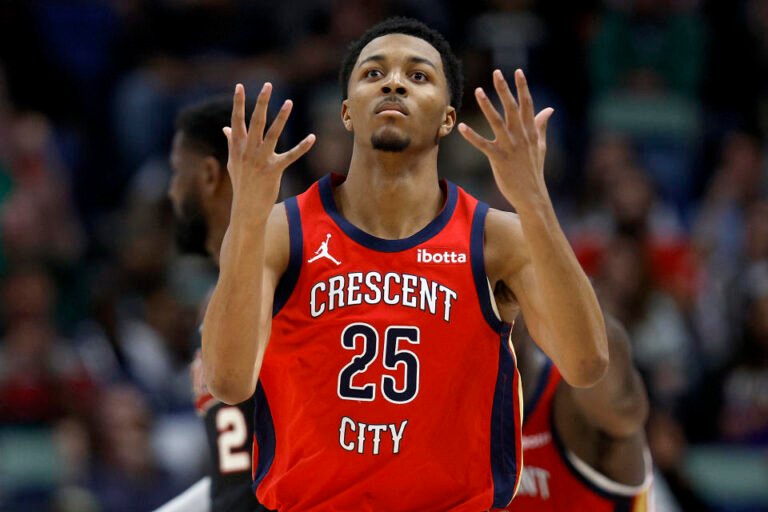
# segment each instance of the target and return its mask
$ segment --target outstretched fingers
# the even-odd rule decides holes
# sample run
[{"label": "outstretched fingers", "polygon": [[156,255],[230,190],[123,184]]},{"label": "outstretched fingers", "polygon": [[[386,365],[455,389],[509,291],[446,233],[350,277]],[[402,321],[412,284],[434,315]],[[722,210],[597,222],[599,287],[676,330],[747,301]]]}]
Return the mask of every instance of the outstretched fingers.
[{"label": "outstretched fingers", "polygon": [[285,168],[291,165],[297,160],[311,149],[316,139],[315,134],[310,134],[291,149],[281,154],[280,157],[284,159]]},{"label": "outstretched fingers", "polygon": [[311,133],[290,150],[280,154],[276,154],[276,146],[289,118],[293,105],[292,100],[286,100],[271,125],[267,128],[267,118],[272,86],[268,81],[262,88],[259,94],[247,129],[245,118],[245,91],[242,84],[237,84],[234,93],[231,120],[231,126],[222,127],[228,146],[228,156],[227,167],[234,186],[248,188],[254,185],[242,185],[252,180],[242,180],[243,175],[257,175],[270,179],[282,174],[287,168],[311,149],[316,139]]},{"label": "outstretched fingers", "polygon": [[550,107],[544,109],[535,116],[535,124],[538,137],[538,148],[542,158],[546,152],[547,146],[547,127],[549,120],[554,113],[554,109]]},{"label": "outstretched fingers", "polygon": [[230,126],[226,126],[222,128],[222,130],[227,140],[228,146],[228,148],[231,152],[232,146],[232,129]]},{"label": "outstretched fingers", "polygon": [[518,97],[520,104],[520,115],[524,129],[530,140],[534,142],[538,140],[538,133],[536,129],[534,117],[534,109],[533,100],[524,74],[522,70],[518,69],[515,73],[515,80],[518,93]]},{"label": "outstretched fingers", "polygon": [[493,78],[494,86],[503,106],[506,120],[506,128],[514,134],[521,134],[522,126],[520,116],[520,109],[508,84],[501,71],[497,69],[493,74]]},{"label": "outstretched fingers", "polygon": [[277,142],[283,131],[291,112],[293,104],[292,100],[286,100],[283,104],[272,124],[268,130],[264,140],[265,144],[273,150],[276,146]]},{"label": "outstretched fingers", "polygon": [[243,84],[238,83],[235,87],[233,98],[233,104],[231,118],[231,137],[233,141],[243,139],[247,136],[247,131],[245,121],[245,93]]},{"label": "outstretched fingers", "polygon": [[263,86],[258,96],[254,110],[251,116],[248,132],[248,139],[249,145],[260,144],[263,140],[267,119],[267,112],[272,89],[272,83],[266,82]]},{"label": "outstretched fingers", "polygon": [[547,126],[549,121],[551,117],[554,113],[554,109],[550,107],[547,107],[537,114],[535,118],[535,122],[536,130],[538,134],[540,140],[546,141],[546,136]]},{"label": "outstretched fingers", "polygon": [[491,127],[494,134],[497,139],[504,137],[507,132],[504,121],[501,116],[493,105],[483,89],[478,87],[475,91],[476,99],[486,119]]},{"label": "outstretched fingers", "polygon": [[488,155],[493,143],[480,135],[473,129],[464,123],[459,123],[458,128],[459,133],[474,147],[485,154]]},{"label": "outstretched fingers", "polygon": [[232,129],[230,126],[226,126],[222,128],[222,130],[227,140],[228,149],[228,153],[231,159],[231,155],[233,147],[232,133]]}]

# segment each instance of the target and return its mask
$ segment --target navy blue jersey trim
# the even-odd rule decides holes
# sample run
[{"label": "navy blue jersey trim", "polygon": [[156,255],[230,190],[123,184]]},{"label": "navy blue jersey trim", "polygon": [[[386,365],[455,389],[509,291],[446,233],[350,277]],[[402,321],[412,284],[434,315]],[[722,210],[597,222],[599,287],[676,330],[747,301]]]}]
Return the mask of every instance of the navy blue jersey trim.
[{"label": "navy blue jersey trim", "polygon": [[294,289],[299,277],[303,255],[303,237],[300,214],[296,197],[288,198],[284,203],[288,220],[289,228],[290,250],[289,262],[286,271],[280,279],[275,291],[273,305],[273,317],[277,315],[289,298]]},{"label": "navy blue jersey trim", "polygon": [[517,450],[517,428],[515,414],[517,391],[515,387],[515,376],[516,370],[514,358],[508,344],[511,326],[507,323],[500,334],[500,341],[499,364],[492,411],[491,426],[491,466],[494,484],[493,508],[505,508],[511,502],[517,482],[517,466],[519,462],[516,458]]},{"label": "navy blue jersey trim", "polygon": [[613,501],[615,505],[615,510],[619,512],[631,510],[631,506],[636,496],[628,496],[616,494],[606,490],[598,486],[583,475],[571,462],[567,454],[567,449],[555,425],[554,412],[554,405],[555,401],[553,399],[550,414],[550,429],[556,450],[562,461],[572,475],[583,485],[591,491],[604,498]]},{"label": "navy blue jersey trim", "polygon": [[628,498],[624,500],[617,501],[615,505],[614,512],[630,512],[633,504],[634,498]]},{"label": "navy blue jersey trim", "polygon": [[365,232],[352,224],[338,212],[333,195],[333,186],[332,175],[327,175],[320,179],[318,184],[322,203],[326,212],[346,235],[364,247],[382,252],[398,252],[408,250],[425,242],[436,235],[445,227],[452,216],[457,203],[458,191],[453,183],[442,181],[441,186],[446,193],[447,197],[444,207],[441,211],[426,227],[409,237],[395,240],[382,239]]},{"label": "navy blue jersey trim", "polygon": [[470,247],[470,256],[473,275],[481,309],[486,321],[492,329],[499,332],[503,329],[507,328],[507,324],[499,319],[493,309],[487,275],[485,271],[484,250],[484,232],[485,220],[489,209],[488,205],[482,202],[478,202],[473,217],[471,230]]},{"label": "navy blue jersey trim", "polygon": [[525,411],[523,425],[525,425],[534,412],[549,382],[552,366],[552,362],[547,358],[541,373],[535,390],[529,402],[525,404]]},{"label": "navy blue jersey trim", "polygon": [[259,485],[270,469],[275,456],[275,436],[274,425],[268,401],[261,382],[258,382],[254,396],[254,433],[258,449],[258,456],[257,465],[255,469],[252,487],[253,492],[255,493]]}]

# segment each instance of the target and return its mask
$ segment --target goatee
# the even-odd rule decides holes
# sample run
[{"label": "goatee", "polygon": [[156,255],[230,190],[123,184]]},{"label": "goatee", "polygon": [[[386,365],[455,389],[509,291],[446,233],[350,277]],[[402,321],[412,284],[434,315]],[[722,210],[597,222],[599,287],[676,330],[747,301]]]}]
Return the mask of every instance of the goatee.
[{"label": "goatee", "polygon": [[382,133],[376,133],[372,135],[371,140],[373,149],[388,152],[401,152],[407,149],[411,143],[411,139],[406,135],[400,135],[387,130]]},{"label": "goatee", "polygon": [[175,218],[175,238],[177,249],[184,254],[191,254],[209,256],[206,246],[208,234],[208,225],[198,197],[191,196],[184,199],[180,206],[180,212],[176,213]]}]

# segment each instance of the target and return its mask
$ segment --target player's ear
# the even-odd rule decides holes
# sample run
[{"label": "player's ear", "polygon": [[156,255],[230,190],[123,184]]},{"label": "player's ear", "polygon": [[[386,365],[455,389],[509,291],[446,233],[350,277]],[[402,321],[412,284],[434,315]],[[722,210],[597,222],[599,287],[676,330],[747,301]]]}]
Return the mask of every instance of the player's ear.
[{"label": "player's ear", "polygon": [[346,99],[342,102],[341,109],[341,118],[345,128],[347,131],[352,132],[353,128],[352,122],[349,111],[348,100]]},{"label": "player's ear", "polygon": [[451,133],[455,125],[456,121],[456,111],[454,107],[449,105],[446,109],[443,121],[439,129],[439,135],[441,138]]},{"label": "player's ear", "polygon": [[229,179],[227,171],[214,156],[206,156],[203,160],[203,164],[202,187],[207,195],[212,195],[221,188],[225,181]]}]

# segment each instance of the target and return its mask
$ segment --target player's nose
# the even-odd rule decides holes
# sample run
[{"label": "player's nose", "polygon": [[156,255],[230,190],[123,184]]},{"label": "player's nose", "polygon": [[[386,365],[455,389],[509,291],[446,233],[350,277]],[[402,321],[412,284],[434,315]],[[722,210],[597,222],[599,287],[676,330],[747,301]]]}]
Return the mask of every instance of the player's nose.
[{"label": "player's nose", "polygon": [[406,95],[408,91],[406,84],[401,73],[397,71],[393,71],[388,74],[382,85],[382,93],[389,95],[394,93],[400,95]]}]

